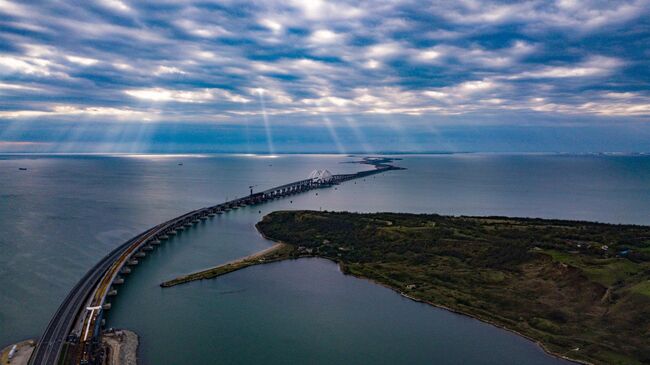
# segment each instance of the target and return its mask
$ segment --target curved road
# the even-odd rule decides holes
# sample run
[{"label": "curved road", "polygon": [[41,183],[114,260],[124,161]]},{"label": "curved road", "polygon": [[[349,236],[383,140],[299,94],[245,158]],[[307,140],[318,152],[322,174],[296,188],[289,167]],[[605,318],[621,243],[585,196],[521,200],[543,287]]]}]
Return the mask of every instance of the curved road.
[{"label": "curved road", "polygon": [[141,234],[121,245],[106,256],[91,269],[84,276],[69,293],[61,305],[48,325],[45,332],[39,341],[30,359],[30,364],[57,364],[58,359],[64,344],[70,332],[78,313],[82,310],[87,299],[94,289],[96,284],[101,278],[106,270],[113,264],[115,259],[127,248],[135,241],[143,235]]},{"label": "curved road", "polygon": [[[355,174],[333,175],[332,180],[325,182],[315,182],[309,179],[303,180],[266,190],[262,192],[206,208],[196,210],[172,219],[154,227],[140,234],[119,246],[103,258],[92,268],[88,271],[69,293],[55,314],[38,343],[29,361],[29,365],[58,365],[60,357],[75,325],[79,319],[83,318],[82,333],[85,327],[85,336],[82,337],[81,348],[84,360],[89,358],[88,353],[92,351],[92,340],[97,335],[94,330],[102,309],[88,312],[85,307],[90,301],[101,308],[112,283],[124,266],[143,246],[169,232],[206,216],[244,205],[261,203],[273,199],[358,178],[399,168],[389,165],[375,165],[375,170],[362,171]],[[85,341],[91,331],[90,342]]]}]

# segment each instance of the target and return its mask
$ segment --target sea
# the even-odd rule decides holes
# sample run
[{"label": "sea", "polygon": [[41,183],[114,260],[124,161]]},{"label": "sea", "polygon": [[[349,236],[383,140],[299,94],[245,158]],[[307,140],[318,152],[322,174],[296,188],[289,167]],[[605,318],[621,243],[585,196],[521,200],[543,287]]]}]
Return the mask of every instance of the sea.
[{"label": "sea", "polygon": [[[158,284],[179,275],[208,268],[269,247],[273,243],[261,237],[253,226],[266,214],[276,210],[301,209],[364,212],[405,212],[456,215],[535,217],[650,225],[650,155],[485,154],[398,155],[395,164],[406,168],[229,212],[199,224],[160,246],[133,270],[113,301],[106,326],[134,330],[140,337],[140,364],[442,364],[569,364],[545,353],[538,345],[515,334],[471,318],[406,299],[394,291],[362,279],[344,275],[334,263],[320,259],[302,259],[252,267],[222,277],[164,289]],[[372,167],[355,163],[361,156],[333,155],[0,155],[0,346],[40,335],[63,298],[85,272],[112,249],[150,227],[191,210],[210,205],[307,177],[315,169],[326,169],[334,173],[349,173]]]}]

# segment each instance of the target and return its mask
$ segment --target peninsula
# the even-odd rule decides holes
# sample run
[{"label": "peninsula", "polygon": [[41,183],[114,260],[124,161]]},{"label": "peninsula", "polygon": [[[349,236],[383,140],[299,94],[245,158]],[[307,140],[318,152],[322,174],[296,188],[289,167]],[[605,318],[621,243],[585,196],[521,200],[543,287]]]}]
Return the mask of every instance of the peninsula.
[{"label": "peninsula", "polygon": [[321,257],[337,262],[344,273],[371,280],[393,289],[410,298],[471,316],[518,333],[539,343],[546,351],[560,357],[593,364],[650,364],[650,227],[573,221],[495,217],[460,217],[389,213],[363,214],[305,211],[280,211],[266,216],[256,227],[265,237],[282,243],[256,255],[166,282],[160,285],[166,287],[197,280],[213,278],[248,266],[301,257]]}]

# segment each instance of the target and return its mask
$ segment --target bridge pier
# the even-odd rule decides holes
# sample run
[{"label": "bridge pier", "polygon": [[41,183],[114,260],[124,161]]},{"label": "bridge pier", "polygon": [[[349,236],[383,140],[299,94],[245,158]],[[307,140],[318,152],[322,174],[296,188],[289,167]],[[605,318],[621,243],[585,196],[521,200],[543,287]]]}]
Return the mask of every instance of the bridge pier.
[{"label": "bridge pier", "polygon": [[[42,341],[43,346],[37,345],[34,365],[52,364],[58,361],[55,357],[61,352],[65,342],[77,342],[67,329],[81,316],[90,323],[95,319],[95,325],[90,338],[82,341],[84,347],[89,350],[90,362],[100,361],[100,354],[91,353],[96,350],[101,334],[100,326],[103,322],[102,310],[110,310],[111,304],[105,299],[117,295],[117,286],[122,285],[134,266],[139,263],[138,259],[145,257],[147,252],[152,251],[156,245],[160,245],[164,241],[199,222],[233,209],[266,202],[315,189],[335,185],[344,181],[361,178],[397,168],[387,165],[375,165],[375,171],[365,171],[354,174],[334,175],[325,170],[316,170],[316,175],[309,178],[273,188],[256,194],[252,194],[210,207],[195,210],[154,227],[115,249],[101,261],[97,269],[86,279],[85,286],[77,286],[66,301],[71,305],[62,306],[64,315],[57,315],[48,326]],[[88,308],[85,298],[89,295],[94,295],[91,308],[96,308],[92,311],[84,311],[83,308]],[[90,285],[89,280],[100,280],[98,284]]]}]

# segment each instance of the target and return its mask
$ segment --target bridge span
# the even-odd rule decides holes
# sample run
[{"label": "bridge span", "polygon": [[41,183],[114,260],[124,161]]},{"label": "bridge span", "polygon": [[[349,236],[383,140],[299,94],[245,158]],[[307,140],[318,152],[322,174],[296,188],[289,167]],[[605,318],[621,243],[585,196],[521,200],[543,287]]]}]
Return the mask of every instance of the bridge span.
[{"label": "bridge span", "polygon": [[164,241],[199,222],[239,207],[253,205],[319,188],[328,187],[339,183],[388,171],[403,169],[384,163],[370,163],[376,168],[351,174],[332,175],[325,171],[315,171],[310,178],[279,186],[212,206],[195,210],[169,220],[147,230],[119,246],[103,258],[83,276],[81,280],[73,287],[55,313],[37,344],[29,361],[29,365],[88,364],[99,364],[101,360],[100,343],[105,311],[110,309],[109,297],[117,294],[117,288],[131,271],[130,266],[136,265],[138,261]]}]

